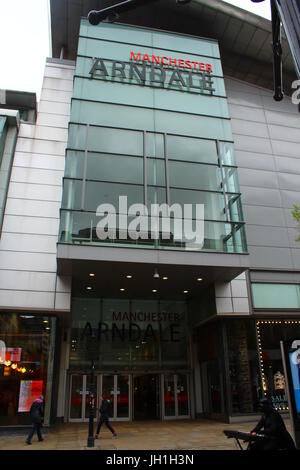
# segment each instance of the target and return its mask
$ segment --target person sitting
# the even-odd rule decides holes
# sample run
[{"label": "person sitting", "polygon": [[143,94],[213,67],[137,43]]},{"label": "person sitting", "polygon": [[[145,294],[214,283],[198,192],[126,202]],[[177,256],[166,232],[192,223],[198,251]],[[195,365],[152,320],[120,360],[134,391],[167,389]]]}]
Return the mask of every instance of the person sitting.
[{"label": "person sitting", "polygon": [[293,440],[287,430],[283,420],[279,412],[273,408],[272,402],[267,398],[262,398],[259,403],[259,408],[263,413],[260,420],[250,434],[256,436],[258,433],[264,436],[262,439],[254,440],[250,445],[249,450],[296,450],[295,445]]}]

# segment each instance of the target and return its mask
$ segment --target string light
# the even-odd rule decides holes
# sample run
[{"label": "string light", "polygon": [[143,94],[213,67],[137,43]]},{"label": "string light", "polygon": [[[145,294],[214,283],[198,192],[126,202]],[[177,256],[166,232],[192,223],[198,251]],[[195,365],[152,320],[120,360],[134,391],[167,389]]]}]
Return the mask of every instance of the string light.
[{"label": "string light", "polygon": [[[284,323],[286,325],[296,324],[300,324],[300,320],[283,320],[285,321],[277,320],[259,320],[261,321],[256,321],[257,339],[258,343],[259,355],[260,364],[262,377],[262,383],[264,394],[265,396],[267,393],[267,384],[265,374],[263,358],[263,354],[261,340],[261,336],[260,325],[269,325],[280,324]],[[289,409],[287,405],[286,407],[281,408],[277,408],[275,409],[279,409],[288,410]]]}]

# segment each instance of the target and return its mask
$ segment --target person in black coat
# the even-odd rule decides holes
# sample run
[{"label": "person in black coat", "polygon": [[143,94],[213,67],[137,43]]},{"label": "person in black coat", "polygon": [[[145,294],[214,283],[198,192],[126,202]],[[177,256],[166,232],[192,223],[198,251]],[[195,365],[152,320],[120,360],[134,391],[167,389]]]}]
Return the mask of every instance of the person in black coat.
[{"label": "person in black coat", "polygon": [[259,403],[259,407],[263,414],[259,422],[251,432],[254,436],[258,433],[264,436],[261,440],[254,441],[250,446],[250,450],[295,450],[295,445],[293,440],[286,428],[283,420],[279,412],[273,408],[272,402],[266,398],[262,398]]},{"label": "person in black coat", "polygon": [[32,438],[36,430],[38,438],[39,441],[43,441],[43,438],[41,434],[41,430],[42,420],[44,413],[44,401],[43,396],[40,396],[36,399],[35,399],[31,406],[30,410],[30,414],[32,422],[32,428],[27,438],[26,443],[30,445],[31,443]]},{"label": "person in black coat", "polygon": [[115,431],[110,424],[109,420],[109,416],[110,400],[109,400],[103,396],[101,396],[100,399],[101,400],[100,404],[99,413],[100,411],[100,416],[99,420],[95,437],[97,440],[102,426],[104,423],[109,430],[110,430],[113,435],[114,438],[118,437]]}]

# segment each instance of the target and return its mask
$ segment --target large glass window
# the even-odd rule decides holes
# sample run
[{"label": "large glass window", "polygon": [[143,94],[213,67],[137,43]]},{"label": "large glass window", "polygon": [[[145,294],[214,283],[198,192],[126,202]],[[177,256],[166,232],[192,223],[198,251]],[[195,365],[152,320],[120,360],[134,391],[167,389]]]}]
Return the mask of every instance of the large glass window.
[{"label": "large glass window", "polygon": [[88,151],[113,153],[119,154],[136,155],[143,156],[143,132],[120,129],[99,127],[100,126],[87,126],[76,124],[70,124],[69,131],[68,148],[76,150],[84,150],[87,148]]},{"label": "large glass window", "polygon": [[72,300],[72,329],[70,367],[76,370],[87,370],[90,366],[92,360],[94,360],[97,368],[107,370],[143,370],[164,369],[180,367],[184,369],[189,367],[189,344],[185,302],[162,302],[148,300],[108,299],[88,299],[79,297]]},{"label": "large glass window", "polygon": [[[236,167],[232,165],[232,144],[212,140],[163,134],[152,132],[110,128],[106,127],[71,124],[69,134],[69,147],[67,151],[62,208],[71,212],[61,212],[61,230],[60,241],[68,243],[102,243],[107,241],[118,245],[131,244],[159,248],[170,248],[190,250],[204,250],[243,253],[246,249],[246,240]],[[130,231],[126,230],[127,238],[123,236],[124,227],[119,227],[118,215],[126,210],[124,205],[120,208],[120,196],[127,196],[127,209],[133,205],[146,203],[149,217],[143,226],[139,226],[133,238]],[[168,239],[166,230],[157,229],[158,234],[154,236],[153,224],[149,216],[153,215],[151,204],[176,204],[181,207],[182,212],[173,216]],[[102,203],[113,206],[108,212],[117,216],[109,236],[98,237],[96,228],[101,216],[96,216],[96,210]],[[183,222],[184,218],[195,219],[196,213],[196,205],[204,205],[204,216],[203,241],[195,240],[191,242],[190,233],[195,233],[195,229],[187,232]],[[182,225],[182,236],[175,235],[175,222]],[[135,212],[126,218],[135,225],[134,215],[139,216],[141,212]],[[186,213],[185,203],[193,206],[192,215]]]},{"label": "large glass window", "polygon": [[264,394],[272,400],[274,407],[280,410],[287,410],[288,406],[287,393],[283,366],[280,347],[280,341],[289,341],[300,338],[300,321],[291,319],[281,320],[270,319],[256,322],[257,334],[259,346],[260,364],[262,376],[262,383]]},{"label": "large glass window", "polygon": [[[45,395],[46,407],[50,411],[51,391],[47,386],[47,382],[52,380],[52,372],[53,360],[49,363],[49,358],[53,353],[55,333],[55,319],[48,317],[38,317],[26,314],[22,315],[12,314],[0,314],[0,321],[0,425],[16,425],[31,424],[29,412],[33,400],[41,394]],[[49,421],[49,415],[46,410],[46,417]]]},{"label": "large glass window", "polygon": [[189,137],[185,137],[168,135],[167,140],[167,150],[169,159],[195,162],[202,163],[212,163],[217,164],[218,160],[216,141],[193,138]]},{"label": "large glass window", "polygon": [[253,303],[254,308],[260,308],[285,309],[289,308],[300,309],[300,285],[292,284],[279,284],[257,283],[252,283],[252,287]]},{"label": "large glass window", "polygon": [[188,163],[184,162],[177,162],[169,161],[169,169],[170,187],[204,190],[219,191],[222,189],[221,183],[221,177],[220,170],[217,166]]}]

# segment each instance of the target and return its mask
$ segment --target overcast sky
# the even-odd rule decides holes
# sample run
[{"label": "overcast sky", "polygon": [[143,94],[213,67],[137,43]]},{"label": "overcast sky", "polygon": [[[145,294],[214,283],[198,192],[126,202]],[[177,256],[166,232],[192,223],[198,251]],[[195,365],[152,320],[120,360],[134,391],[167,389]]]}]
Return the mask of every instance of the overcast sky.
[{"label": "overcast sky", "polygon": [[[46,57],[51,56],[49,7],[48,0],[0,0],[0,62],[1,66],[0,71],[0,88],[36,92],[38,101],[39,100]],[[267,0],[263,3],[257,4],[252,3],[251,0],[222,0],[240,7],[251,11],[265,17],[270,18],[270,2]]]}]

